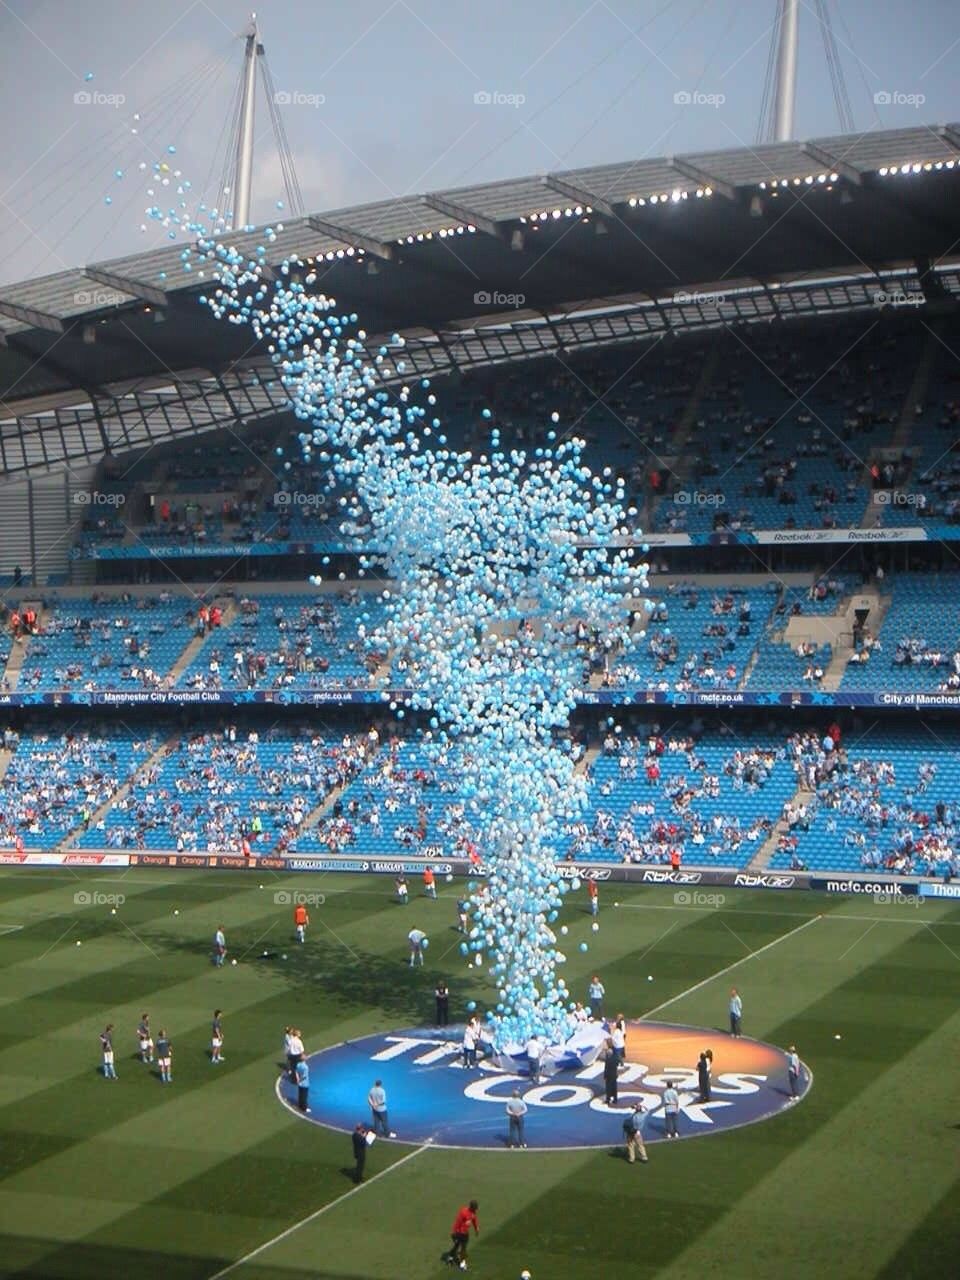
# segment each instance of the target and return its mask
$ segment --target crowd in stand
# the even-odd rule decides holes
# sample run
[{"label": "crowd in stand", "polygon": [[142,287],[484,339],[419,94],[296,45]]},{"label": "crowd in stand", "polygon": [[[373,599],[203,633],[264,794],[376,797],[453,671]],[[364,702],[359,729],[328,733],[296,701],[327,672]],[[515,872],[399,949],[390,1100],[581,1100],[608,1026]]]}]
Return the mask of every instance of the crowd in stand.
[{"label": "crowd in stand", "polygon": [[[476,819],[460,790],[455,758],[450,749],[431,759],[379,726],[334,740],[310,728],[261,731],[229,724],[180,736],[164,747],[162,731],[121,741],[107,728],[51,734],[5,730],[2,745],[13,757],[0,783],[0,845],[10,848],[34,847],[68,835],[82,847],[260,854],[315,850],[332,855],[350,850],[364,831],[388,854],[434,852],[476,860],[483,854]],[[848,752],[836,723],[825,734],[803,729],[776,743],[744,746],[722,727],[707,743],[695,721],[683,733],[639,726],[626,734],[607,728],[599,744],[600,760],[587,770],[593,797],[589,812],[557,834],[558,852],[569,859],[600,857],[641,864],[702,864],[735,856],[742,866],[777,829],[776,847],[795,870],[805,870],[804,841],[814,828],[868,872],[960,875],[960,806],[944,792],[943,759],[921,760],[907,779],[883,753]],[[782,775],[791,770],[797,793],[781,806]]]},{"label": "crowd in stand", "polygon": [[[951,650],[946,647],[928,642],[921,637],[903,637],[897,644],[893,660],[894,666],[910,666],[915,665],[935,667],[948,666],[952,668],[952,675],[960,680],[960,650],[955,649]],[[948,685],[945,687],[956,687],[956,685]]]},{"label": "crowd in stand", "polygon": [[960,874],[960,807],[941,799],[930,803],[924,799],[938,775],[939,764],[925,760],[918,765],[916,782],[899,785],[892,761],[858,756],[850,760],[842,742],[839,727],[833,724],[821,740],[815,732],[795,733],[789,740],[789,749],[799,784],[811,796],[805,801],[785,806],[783,817],[788,829],[779,839],[779,851],[790,854],[792,869],[801,870],[806,867],[800,854],[801,836],[823,814],[826,832],[859,852],[861,870],[903,874]]},{"label": "crowd in stand", "polygon": [[143,758],[156,748],[155,738],[133,741],[129,751],[118,752],[118,743],[105,731],[68,731],[61,734],[31,733],[23,740],[14,729],[4,731],[3,746],[14,754],[0,786],[0,844],[11,846],[36,836],[88,828],[95,812],[118,792],[130,775],[131,763]]},{"label": "crowd in stand", "polygon": [[[329,815],[317,824],[318,841],[331,853],[346,850],[355,842],[359,828],[366,827],[372,835],[392,841],[390,852],[403,851],[417,852],[434,843],[441,842],[446,856],[477,856],[477,830],[470,818],[455,775],[446,773],[450,757],[449,750],[440,750],[432,763],[422,759],[405,762],[402,756],[402,739],[393,735],[379,754],[371,756],[362,775],[346,797],[335,802]],[[396,815],[403,812],[405,821],[396,821]]]},{"label": "crowd in stand", "polygon": [[[345,625],[343,607],[355,610],[363,599],[357,590],[319,597],[308,605],[273,603],[271,621],[264,627],[260,618],[262,607],[257,597],[242,597],[238,604],[239,622],[224,635],[228,647],[214,646],[205,654],[206,668],[189,674],[184,681],[187,688],[217,690],[227,687],[270,687],[278,689],[294,684],[321,689],[333,684],[349,688],[370,688],[386,654],[368,644],[367,626],[353,618]],[[357,674],[343,674],[338,668],[348,661]]]},{"label": "crowd in stand", "polygon": [[[743,673],[743,648],[737,655],[738,641],[751,637],[752,605],[748,596],[726,591],[714,593],[709,604],[710,616],[700,624],[700,639],[708,643],[685,650],[680,631],[687,635],[690,629],[684,615],[689,612],[703,613],[700,590],[692,585],[669,584],[664,599],[655,603],[647,615],[638,615],[634,631],[635,645],[622,654],[592,637],[583,647],[586,661],[585,681],[598,672],[603,688],[620,688],[638,684],[666,691],[672,689],[679,692],[701,689],[736,689]],[[672,609],[681,609],[680,621],[672,629],[669,625]],[[636,659],[637,649],[648,660],[639,665]]]},{"label": "crowd in stand", "polygon": [[181,851],[264,853],[270,848],[282,853],[292,842],[307,816],[332,790],[351,781],[379,740],[375,730],[367,734],[346,735],[338,744],[305,730],[291,741],[288,734],[240,732],[235,725],[182,737],[170,755],[141,770],[130,790],[97,826],[107,847],[145,848],[149,832],[164,832],[164,847]]},{"label": "crowd in stand", "polygon": [[[617,760],[618,777],[607,777],[599,787],[601,798],[590,818],[569,825],[569,858],[600,849],[623,861],[679,864],[688,852],[694,860],[734,853],[763,841],[772,829],[773,821],[759,816],[742,821],[732,792],[756,793],[764,787],[776,759],[776,753],[766,749],[736,749],[725,759],[720,773],[710,772],[693,736],[663,737],[655,725],[649,737],[621,736],[608,731],[603,741],[603,755]],[[603,802],[624,784],[643,780],[649,796],[638,795],[619,817]],[[729,793],[729,808],[706,815],[699,812],[700,802],[719,800],[722,788]],[[670,755],[682,757],[686,768],[681,773],[662,777],[661,760]]]}]

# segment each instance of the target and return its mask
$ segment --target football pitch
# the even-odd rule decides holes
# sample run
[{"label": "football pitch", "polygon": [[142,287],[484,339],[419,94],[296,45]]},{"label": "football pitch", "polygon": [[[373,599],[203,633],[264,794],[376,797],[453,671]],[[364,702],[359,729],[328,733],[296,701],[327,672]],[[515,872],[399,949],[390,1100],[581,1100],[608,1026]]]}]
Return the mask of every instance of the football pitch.
[{"label": "football pitch", "polygon": [[[594,1149],[491,1151],[378,1141],[369,1151],[366,1183],[353,1186],[350,1136],[298,1119],[275,1094],[284,1026],[300,1026],[308,1052],[378,1032],[432,1024],[434,986],[442,976],[451,988],[451,1021],[462,1021],[466,1001],[496,1002],[484,969],[467,969],[455,927],[458,884],[441,883],[438,902],[423,900],[412,878],[410,905],[396,906],[389,877],[137,870],[114,876],[17,870],[0,878],[0,1275],[54,1278],[158,1276],[168,1280],[424,1280],[449,1273],[440,1259],[457,1206],[476,1197],[482,1234],[470,1246],[470,1272],[487,1280],[588,1280],[613,1272],[675,1280],[946,1277],[956,1275],[960,1248],[960,1089],[960,906],[926,900],[919,906],[799,892],[724,891],[720,902],[667,887],[601,886],[600,932],[592,932],[585,891],[569,894],[560,923],[567,924],[565,979],[579,999],[596,971],[607,986],[606,1010],[698,1027],[721,1061],[731,984],[743,993],[745,1034],[780,1047],[795,1043],[814,1080],[807,1097],[758,1123],[688,1141],[651,1143],[649,1164],[630,1166],[615,1143]],[[144,1010],[173,1042],[173,1083],[167,1087],[137,1058],[136,1027]],[[297,948],[284,892],[326,895],[312,910],[307,944]],[[98,1035],[113,1022],[118,1081],[101,1077]],[[415,924],[431,937],[424,968],[408,968],[406,934]],[[224,1009],[224,1064],[209,1062],[209,1025],[213,1009]],[[211,966],[210,943],[220,924],[237,965]],[[355,1118],[369,1115],[361,1090]]]}]

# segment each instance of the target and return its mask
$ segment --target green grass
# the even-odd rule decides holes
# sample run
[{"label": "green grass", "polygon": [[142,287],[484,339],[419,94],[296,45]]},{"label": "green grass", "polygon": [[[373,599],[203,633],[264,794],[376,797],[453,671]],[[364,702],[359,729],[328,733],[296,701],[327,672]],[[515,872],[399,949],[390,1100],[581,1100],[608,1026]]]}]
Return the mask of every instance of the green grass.
[{"label": "green grass", "polygon": [[[605,887],[600,935],[591,936],[584,901],[568,902],[570,942],[591,938],[587,956],[568,945],[567,982],[578,991],[595,969],[603,974],[610,1003],[634,1016],[672,1000],[658,1018],[711,1027],[722,1021],[731,980],[745,992],[748,1033],[781,1045],[795,1040],[815,1075],[814,1088],[801,1105],[768,1121],[710,1139],[653,1146],[649,1166],[632,1169],[606,1150],[502,1155],[379,1144],[370,1154],[368,1183],[353,1193],[348,1139],[289,1116],[272,1092],[283,1025],[300,1024],[310,1051],[349,1037],[428,1020],[436,978],[446,976],[457,1016],[468,999],[489,1000],[484,973],[465,969],[453,930],[457,886],[443,884],[439,902],[393,906],[388,879],[328,875],[257,879],[252,875],[135,870],[112,878],[43,871],[0,875],[0,1275],[71,1279],[136,1275],[206,1280],[267,1244],[255,1258],[229,1271],[238,1280],[425,1280],[445,1273],[439,1259],[454,1208],[471,1195],[481,1200],[482,1234],[471,1255],[471,1271],[488,1280],[515,1280],[526,1267],[536,1280],[590,1280],[610,1268],[665,1280],[942,1277],[953,1273],[960,1246],[956,1207],[960,1118],[953,1069],[960,1030],[960,908],[932,902],[915,909],[804,894],[729,892],[719,911],[674,906],[671,889]],[[175,1084],[166,1090],[133,1058],[135,1025],[143,1008],[173,1036]],[[272,900],[281,887],[325,892],[306,949],[292,949],[288,908]],[[433,943],[422,972],[405,966],[405,933],[414,921],[425,921]],[[107,1021],[116,1023],[117,1084],[100,1078],[97,1035]],[[214,1072],[206,1058],[211,1010],[225,1009],[226,1063]],[[208,964],[209,939],[221,921],[240,965],[217,971]],[[114,917],[108,905],[77,906],[73,895],[80,889],[127,897]],[[290,949],[287,963],[258,960],[262,948]],[[742,959],[733,976],[712,976]]]}]

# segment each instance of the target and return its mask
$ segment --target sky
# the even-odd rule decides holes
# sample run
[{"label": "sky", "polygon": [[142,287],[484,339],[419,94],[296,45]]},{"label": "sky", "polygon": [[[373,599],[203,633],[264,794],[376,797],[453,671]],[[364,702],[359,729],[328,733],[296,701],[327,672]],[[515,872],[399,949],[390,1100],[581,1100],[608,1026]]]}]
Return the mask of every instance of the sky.
[{"label": "sky", "polygon": [[[489,0],[354,0],[338,5],[307,0],[262,0],[257,17],[307,211],[316,212],[458,186],[653,156],[749,146],[756,143],[775,0]],[[191,195],[215,199],[251,6],[227,0],[0,0],[0,285],[167,244],[165,231],[146,217],[148,177],[137,168],[161,156],[191,182]],[[950,0],[827,0],[857,131],[960,121],[955,69],[960,50],[960,5]],[[801,0],[796,137],[811,138],[841,132],[823,50],[817,0]],[[254,220],[278,221],[286,198],[265,99],[257,102]]]}]

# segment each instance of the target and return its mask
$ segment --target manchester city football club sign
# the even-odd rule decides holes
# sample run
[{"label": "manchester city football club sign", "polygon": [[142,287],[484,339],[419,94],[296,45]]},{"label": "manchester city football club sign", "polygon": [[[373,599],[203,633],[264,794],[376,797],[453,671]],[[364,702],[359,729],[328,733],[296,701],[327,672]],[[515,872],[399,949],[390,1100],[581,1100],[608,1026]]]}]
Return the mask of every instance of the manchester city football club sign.
[{"label": "manchester city football club sign", "polygon": [[[306,1120],[348,1133],[359,1123],[371,1123],[367,1094],[376,1079],[386,1089],[389,1124],[399,1141],[458,1148],[508,1149],[507,1103],[516,1088],[527,1105],[524,1139],[529,1149],[606,1147],[622,1141],[622,1121],[637,1100],[644,1104],[644,1141],[655,1142],[666,1137],[663,1093],[671,1083],[679,1096],[678,1133],[682,1139],[719,1133],[774,1116],[794,1103],[786,1050],[749,1038],[731,1036],[715,1030],[666,1023],[629,1021],[624,1061],[618,1076],[616,1104],[607,1103],[602,1060],[531,1079],[525,1063],[507,1071],[482,1057],[476,1066],[464,1066],[461,1028],[414,1028],[382,1033],[343,1043],[310,1055],[310,1114],[297,1111],[297,1087],[283,1076],[277,1083],[278,1097]],[[707,1049],[712,1055],[708,1098],[702,1095],[696,1064]],[[802,1099],[813,1083],[809,1070],[802,1062],[796,1084],[796,1100]]]}]

